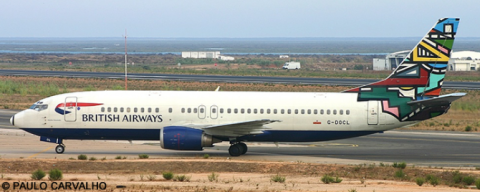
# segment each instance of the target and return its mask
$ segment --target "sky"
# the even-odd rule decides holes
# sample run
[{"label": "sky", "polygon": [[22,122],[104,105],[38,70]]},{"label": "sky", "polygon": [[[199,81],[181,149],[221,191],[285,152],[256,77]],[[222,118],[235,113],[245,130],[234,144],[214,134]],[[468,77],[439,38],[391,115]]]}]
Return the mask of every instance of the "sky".
[{"label": "sky", "polygon": [[439,18],[448,17],[459,17],[460,21],[457,37],[480,37],[480,0],[459,0],[455,1],[433,0],[83,0],[79,1],[69,0],[16,0],[14,1],[4,1],[0,7],[0,37],[122,37],[127,29],[129,37],[191,38],[244,38],[311,37],[416,37],[423,36]]}]

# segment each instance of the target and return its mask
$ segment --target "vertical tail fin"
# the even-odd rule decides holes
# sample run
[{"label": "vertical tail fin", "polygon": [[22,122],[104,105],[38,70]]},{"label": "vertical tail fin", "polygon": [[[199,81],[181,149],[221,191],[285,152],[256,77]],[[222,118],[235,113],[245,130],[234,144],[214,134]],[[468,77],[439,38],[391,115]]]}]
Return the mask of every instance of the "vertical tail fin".
[{"label": "vertical tail fin", "polygon": [[358,101],[363,101],[376,100],[381,101],[385,112],[390,113],[403,121],[410,119],[417,113],[412,111],[412,108],[406,104],[407,102],[439,96],[447,68],[448,61],[450,57],[454,40],[457,30],[459,22],[459,18],[443,18],[438,21],[412,50],[397,68],[393,72],[390,76],[383,80],[370,84],[344,91],[345,92],[354,92],[359,93]]},{"label": "vertical tail fin", "polygon": [[358,92],[365,88],[378,87],[384,87],[395,88],[395,90],[400,90],[400,92],[406,92],[416,100],[423,98],[424,96],[431,97],[439,96],[447,68],[448,61],[450,57],[454,40],[459,22],[459,18],[445,18],[439,20],[413,49],[389,77],[381,81],[344,91],[345,92]]}]

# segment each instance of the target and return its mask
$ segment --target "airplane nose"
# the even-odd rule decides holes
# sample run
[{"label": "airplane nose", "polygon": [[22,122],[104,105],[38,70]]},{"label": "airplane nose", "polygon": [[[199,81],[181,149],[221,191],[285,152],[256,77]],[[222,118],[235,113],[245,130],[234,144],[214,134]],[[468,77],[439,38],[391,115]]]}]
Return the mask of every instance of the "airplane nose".
[{"label": "airplane nose", "polygon": [[10,122],[12,125],[13,127],[15,124],[14,125],[15,121],[14,122],[15,118],[15,115],[14,115],[10,118]]}]

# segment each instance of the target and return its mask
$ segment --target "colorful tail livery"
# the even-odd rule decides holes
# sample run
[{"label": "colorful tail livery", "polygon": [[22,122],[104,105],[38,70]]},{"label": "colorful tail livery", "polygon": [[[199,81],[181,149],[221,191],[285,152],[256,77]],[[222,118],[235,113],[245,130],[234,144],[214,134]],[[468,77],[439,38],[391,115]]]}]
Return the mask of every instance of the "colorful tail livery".
[{"label": "colorful tail livery", "polygon": [[358,92],[358,101],[368,101],[372,100],[381,101],[382,105],[383,111],[392,115],[401,121],[423,120],[443,114],[448,110],[450,102],[463,96],[465,94],[452,94],[439,97],[448,63],[459,22],[459,18],[445,18],[439,20],[413,49],[393,73],[389,77],[384,80],[345,91],[346,92]]},{"label": "colorful tail livery", "polygon": [[64,110],[65,108],[74,110],[73,109],[74,107],[76,108],[78,107],[77,111],[78,110],[80,110],[80,107],[88,107],[102,105],[101,103],[81,103],[70,102],[66,103],[62,103],[58,104],[55,108],[55,111],[59,114],[63,115],[71,113],[71,111],[68,111]]}]

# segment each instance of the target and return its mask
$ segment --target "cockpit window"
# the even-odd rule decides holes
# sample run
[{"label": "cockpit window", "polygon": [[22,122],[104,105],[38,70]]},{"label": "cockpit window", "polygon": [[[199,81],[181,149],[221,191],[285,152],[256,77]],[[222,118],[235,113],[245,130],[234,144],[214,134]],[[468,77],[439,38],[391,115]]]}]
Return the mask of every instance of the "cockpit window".
[{"label": "cockpit window", "polygon": [[34,104],[28,109],[34,109],[32,110],[39,111],[46,110],[48,108],[48,104]]}]

